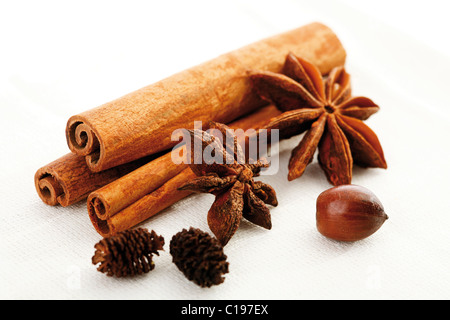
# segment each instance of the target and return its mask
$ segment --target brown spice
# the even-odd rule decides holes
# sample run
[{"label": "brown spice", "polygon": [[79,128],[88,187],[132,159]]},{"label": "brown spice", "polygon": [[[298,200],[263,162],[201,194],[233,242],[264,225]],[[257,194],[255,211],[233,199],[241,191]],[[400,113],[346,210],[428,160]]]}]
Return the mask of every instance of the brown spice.
[{"label": "brown spice", "polygon": [[[143,221],[150,218],[184,198],[192,194],[194,192],[177,189],[181,186],[197,177],[195,173],[190,169],[188,164],[183,163],[175,165],[185,170],[174,176],[174,164],[169,153],[169,157],[163,156],[102,188],[94,192],[89,196],[87,204],[89,216],[95,229],[104,237],[115,235],[119,232],[134,227]],[[229,124],[230,128],[246,130],[252,128],[256,130],[268,124],[271,118],[282,114],[274,105],[268,105]],[[245,144],[245,138],[238,143]],[[184,158],[187,153],[183,153]]]},{"label": "brown spice", "polygon": [[312,160],[316,149],[319,148],[319,162],[329,181],[334,185],[351,184],[353,162],[363,167],[372,167],[387,168],[382,148],[375,133],[361,121],[366,119],[379,110],[378,106],[371,100],[365,97],[351,97],[350,77],[343,67],[337,67],[332,70],[327,78],[323,80],[322,75],[316,66],[304,59],[298,57],[291,53],[287,56],[282,74],[265,71],[253,72],[250,77],[256,90],[261,97],[272,102],[284,113],[273,119],[266,129],[280,129],[280,137],[286,138],[307,131],[300,143],[293,151],[289,163],[289,180],[294,180],[302,175],[306,167]]},{"label": "brown spice", "polygon": [[164,238],[156,234],[153,230],[150,233],[147,229],[140,228],[121,232],[115,236],[102,239],[100,242],[95,245],[96,250],[95,254],[92,258],[92,263],[95,265],[99,263],[98,271],[105,273],[109,276],[123,277],[144,274],[154,269],[155,265],[151,258],[154,254],[159,255],[158,250],[163,250],[164,242]]},{"label": "brown spice", "polygon": [[[275,191],[271,186],[260,181],[254,181],[253,178],[259,176],[260,170],[269,165],[263,160],[259,160],[254,163],[250,164],[245,160],[245,156],[235,136],[233,145],[228,147],[223,145],[220,140],[201,130],[189,130],[191,141],[191,149],[188,153],[191,159],[190,168],[199,177],[181,186],[179,190],[189,190],[197,192],[211,193],[216,196],[215,200],[208,213],[208,223],[211,230],[223,245],[225,246],[237,230],[243,217],[255,224],[270,230],[272,226],[270,212],[266,204],[274,206],[278,205]],[[203,158],[201,162],[196,157],[204,152],[194,152],[195,140],[201,141],[204,149],[213,146],[214,150],[220,153],[224,163],[216,163],[206,164]],[[232,135],[226,125],[216,123],[212,123],[210,128],[218,129],[224,134]],[[227,150],[235,150],[233,155]]]},{"label": "brown spice", "polygon": [[227,257],[223,252],[223,248],[217,239],[212,237],[207,233],[192,227],[188,230],[184,229],[180,232],[174,235],[170,243],[170,252],[173,258],[173,262],[184,275],[190,280],[202,287],[209,287],[223,283],[225,279],[222,274],[229,273],[229,263],[226,261]]}]

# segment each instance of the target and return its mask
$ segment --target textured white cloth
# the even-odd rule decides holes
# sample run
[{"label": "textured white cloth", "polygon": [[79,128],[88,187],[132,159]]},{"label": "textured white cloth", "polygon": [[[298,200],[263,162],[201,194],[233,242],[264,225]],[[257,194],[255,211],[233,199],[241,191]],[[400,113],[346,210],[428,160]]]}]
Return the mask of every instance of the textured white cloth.
[{"label": "textured white cloth", "polygon": [[[449,26],[438,16],[447,11],[442,2],[431,2],[425,15],[419,2],[408,1],[409,12],[405,15],[389,1],[381,1],[368,8],[359,1],[236,1],[149,1],[79,1],[75,4],[58,1],[17,1],[0,3],[0,143],[0,298],[11,299],[444,299],[450,298],[450,209],[448,191],[450,150],[449,137],[449,99],[450,50],[435,39],[444,39]],[[70,116],[99,105],[192,66],[257,40],[320,20],[337,33],[348,53],[347,70],[351,74],[354,94],[368,96],[381,106],[381,110],[365,122],[377,133],[385,152],[388,170],[354,168],[353,183],[368,187],[381,199],[390,219],[371,238],[355,243],[341,243],[322,237],[315,228],[315,202],[318,195],[330,187],[315,158],[302,178],[287,182],[287,161],[300,136],[280,143],[280,172],[276,175],[262,178],[277,190],[280,205],[272,210],[273,230],[267,231],[244,221],[225,249],[231,269],[222,285],[204,290],[186,279],[170,260],[169,241],[179,230],[193,226],[209,231],[205,216],[213,200],[213,195],[201,194],[185,199],[142,225],[166,237],[165,251],[155,258],[156,267],[150,274],[128,279],[108,278],[91,264],[95,243],[102,239],[92,227],[83,202],[68,208],[50,207],[42,203],[34,190],[33,175],[38,168],[69,152],[64,133],[66,122]]]}]

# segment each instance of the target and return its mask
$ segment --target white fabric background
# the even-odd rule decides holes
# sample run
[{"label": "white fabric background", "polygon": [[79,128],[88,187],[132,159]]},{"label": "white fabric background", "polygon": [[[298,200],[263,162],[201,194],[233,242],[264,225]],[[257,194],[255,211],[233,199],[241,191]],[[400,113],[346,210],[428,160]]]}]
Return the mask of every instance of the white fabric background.
[{"label": "white fabric background", "polygon": [[[449,87],[450,55],[446,1],[297,1],[293,0],[263,1],[222,1],[37,1],[3,1],[0,5],[0,298],[9,299],[450,299],[450,209],[448,193],[449,169]],[[381,110],[366,122],[379,136],[389,166],[388,170],[355,168],[353,182],[371,189],[382,201],[390,218],[378,232],[366,240],[348,244],[325,239],[315,229],[315,200],[329,186],[315,159],[301,179],[287,182],[287,159],[300,137],[280,143],[281,168],[278,175],[264,178],[278,191],[280,205],[272,210],[273,230],[267,231],[244,222],[226,247],[230,269],[224,284],[205,290],[186,280],[171,261],[168,244],[173,234],[190,225],[208,231],[206,215],[214,196],[204,194],[185,199],[142,225],[166,237],[165,252],[155,259],[156,269],[145,276],[127,279],[108,278],[91,264],[95,243],[101,239],[92,227],[83,202],[68,208],[50,207],[43,204],[34,190],[33,177],[37,169],[68,152],[64,132],[67,119],[72,115],[104,103],[182,70],[257,40],[301,26],[312,21],[322,21],[337,33],[348,53],[347,68],[352,77],[354,95],[367,95],[381,106]]]}]

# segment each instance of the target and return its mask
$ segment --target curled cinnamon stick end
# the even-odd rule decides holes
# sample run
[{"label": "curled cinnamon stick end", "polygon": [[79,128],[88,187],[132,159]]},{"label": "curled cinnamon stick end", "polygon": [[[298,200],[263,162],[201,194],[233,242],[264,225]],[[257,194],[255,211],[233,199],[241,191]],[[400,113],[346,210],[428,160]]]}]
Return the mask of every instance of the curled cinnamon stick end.
[{"label": "curled cinnamon stick end", "polygon": [[64,196],[66,191],[60,181],[54,176],[49,172],[44,171],[46,170],[41,170],[36,173],[35,180],[35,184],[37,192],[42,201],[48,205],[53,206],[60,204],[67,207],[67,202]]},{"label": "curled cinnamon stick end", "polygon": [[80,156],[85,156],[87,164],[92,171],[96,172],[100,171],[97,164],[105,153],[101,151],[101,144],[95,131],[89,123],[83,118],[76,116],[70,118],[67,124],[66,135],[67,142],[70,150]]},{"label": "curled cinnamon stick end", "polygon": [[88,200],[91,204],[92,208],[94,209],[95,213],[99,218],[104,219],[107,215],[108,210],[107,203],[105,200],[98,197],[93,197],[89,200]]}]

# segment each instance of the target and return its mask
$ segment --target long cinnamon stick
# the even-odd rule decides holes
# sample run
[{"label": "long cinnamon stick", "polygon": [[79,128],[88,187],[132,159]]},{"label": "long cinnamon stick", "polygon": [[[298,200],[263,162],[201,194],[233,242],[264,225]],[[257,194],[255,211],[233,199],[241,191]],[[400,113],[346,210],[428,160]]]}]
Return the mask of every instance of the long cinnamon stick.
[{"label": "long cinnamon stick", "polygon": [[346,53],[339,40],[330,28],[318,23],[314,23],[255,43],[221,56],[213,60],[179,73],[113,101],[70,118],[67,123],[66,136],[69,147],[72,152],[86,157],[87,164],[92,171],[97,172],[152,154],[171,148],[175,143],[169,138],[174,130],[180,128],[191,128],[194,120],[206,122],[210,120],[227,123],[262,106],[263,102],[251,89],[246,72],[251,69],[280,72],[286,56],[290,51],[315,63],[323,74],[328,73],[333,67],[344,64]]},{"label": "long cinnamon stick", "polygon": [[[151,217],[180,200],[191,194],[191,192],[178,190],[179,186],[196,177],[187,164],[174,164],[169,153],[143,166],[127,175],[94,192],[89,195],[87,205],[90,218],[96,230],[103,236],[113,235],[134,226]],[[275,106],[269,105],[258,110],[229,124],[229,128],[246,130],[251,129],[257,130],[263,127],[274,117],[282,113]],[[133,185],[137,186],[132,192],[128,191]],[[245,138],[241,137],[241,143],[245,144]],[[142,177],[141,182],[138,177]]]},{"label": "long cinnamon stick", "polygon": [[65,207],[85,199],[93,191],[110,183],[120,177],[136,169],[152,159],[147,157],[113,168],[97,173],[91,172],[88,167],[84,158],[72,153],[69,153],[37,170],[34,178],[36,190],[39,196],[44,203],[52,206],[61,205]]}]

